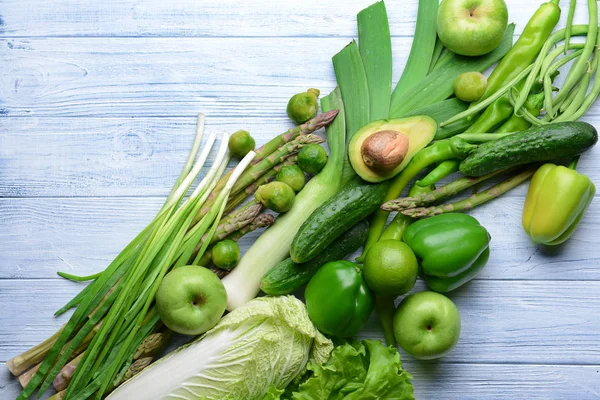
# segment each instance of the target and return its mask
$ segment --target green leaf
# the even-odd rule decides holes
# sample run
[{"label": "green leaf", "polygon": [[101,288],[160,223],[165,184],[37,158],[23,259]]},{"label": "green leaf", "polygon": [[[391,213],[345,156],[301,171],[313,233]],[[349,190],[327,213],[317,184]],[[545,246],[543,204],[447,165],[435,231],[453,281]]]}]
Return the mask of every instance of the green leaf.
[{"label": "green leaf", "polygon": [[392,95],[390,110],[390,116],[404,115],[418,108],[424,107],[444,100],[451,96],[453,92],[453,83],[456,77],[464,72],[475,71],[484,71],[498,61],[509,51],[512,46],[512,42],[514,29],[514,24],[510,24],[505,33],[502,42],[496,49],[489,53],[479,57],[467,57],[454,54],[449,54],[449,60],[445,62],[439,68],[435,68],[433,72],[428,75],[415,86],[409,89],[402,95]]},{"label": "green leaf", "polygon": [[[392,79],[392,55],[390,31],[385,3],[380,1],[360,11],[357,16],[358,25],[359,49],[366,74],[369,94],[370,112],[370,121],[388,118],[390,102]],[[438,0],[426,0],[437,3]]]}]

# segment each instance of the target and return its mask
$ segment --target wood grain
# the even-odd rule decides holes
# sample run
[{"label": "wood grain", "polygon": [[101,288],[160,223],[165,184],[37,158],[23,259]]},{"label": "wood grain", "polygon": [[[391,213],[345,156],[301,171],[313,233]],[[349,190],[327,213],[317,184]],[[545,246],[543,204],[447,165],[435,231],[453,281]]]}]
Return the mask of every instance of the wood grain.
[{"label": "wood grain", "polygon": [[[590,365],[600,364],[600,348],[598,344],[596,327],[600,324],[600,315],[596,311],[600,306],[600,299],[596,294],[600,289],[600,281],[485,281],[481,280],[473,282],[449,295],[459,308],[462,322],[461,338],[455,350],[438,362],[443,363],[585,364]],[[80,289],[82,284],[57,280],[0,280],[0,301],[24,305],[23,308],[7,309],[0,330],[0,361],[5,361],[9,358],[24,351],[42,338],[49,336],[67,319],[63,316],[56,319],[52,317],[53,312],[69,300]],[[360,337],[381,338],[378,322],[374,315],[361,332]],[[424,290],[424,284],[419,281],[414,291]],[[404,359],[411,358],[403,352]]]},{"label": "wood grain", "polygon": [[[0,199],[0,255],[0,279],[21,278],[57,278],[56,271],[63,271],[80,275],[86,275],[103,270],[125,245],[151,221],[163,201],[162,197],[109,197],[105,198],[56,198]],[[492,236],[490,261],[478,279],[525,280],[600,280],[600,271],[597,267],[599,260],[596,232],[600,222],[600,202],[594,202],[573,238],[562,246],[555,248],[546,248],[534,245],[521,229],[522,197],[502,197],[472,212],[488,230]],[[242,244],[248,246],[258,233],[254,233],[245,238]]]},{"label": "wood grain", "polygon": [[[355,14],[373,0],[324,1],[152,0],[89,1],[85,0],[2,0],[0,10],[0,256],[0,363],[47,338],[66,318],[54,319],[51,314],[83,286],[57,278],[56,271],[86,274],[101,270],[152,217],[181,169],[192,140],[196,112],[206,112],[208,133],[248,128],[260,144],[289,127],[284,106],[291,95],[314,85],[325,93],[335,86],[330,58],[357,34]],[[491,260],[477,279],[450,295],[461,311],[464,328],[457,350],[438,362],[418,362],[402,352],[405,367],[413,374],[418,399],[596,399],[600,397],[600,277],[598,245],[600,203],[596,198],[574,237],[561,247],[550,249],[533,245],[521,229],[520,217],[526,185],[472,212],[492,234]],[[418,0],[387,0],[394,55],[394,82],[399,78],[412,42]],[[541,1],[507,0],[511,21],[517,22],[517,35]],[[600,183],[600,149],[596,148],[582,158],[579,170]],[[16,398],[19,385],[0,364],[0,397]],[[382,337],[374,316],[363,331],[363,337]],[[576,24],[586,22],[586,0],[577,0]],[[584,120],[600,127],[600,107],[594,106]],[[256,234],[242,240],[243,251],[251,244]],[[568,14],[564,2],[561,27]],[[421,281],[414,290],[425,289]]]},{"label": "wood grain", "polygon": [[[267,0],[244,1],[240,0],[177,0],[171,1],[147,0],[142,2],[134,0],[91,2],[83,0],[55,0],[51,2],[40,0],[29,0],[26,7],[20,0],[3,0],[2,5],[2,22],[0,36],[21,37],[57,36],[61,37],[104,36],[237,37],[305,37],[309,36],[324,37],[353,35],[356,31],[356,13],[374,1],[368,0],[347,0],[342,3],[313,0],[275,2]],[[415,27],[417,0],[386,0],[392,36],[413,36]],[[518,3],[512,1],[509,8],[511,21],[522,22],[535,11],[539,2],[523,1]],[[586,0],[578,0],[577,14],[584,15]],[[515,33],[520,33],[524,25],[520,22]]]},{"label": "wood grain", "polygon": [[[437,364],[412,361],[404,357],[403,366],[412,373],[417,399],[470,400],[488,399],[492,400],[523,399],[525,393],[528,400],[563,400],[567,399],[588,400],[596,400],[600,395],[599,377],[600,365],[572,365],[488,364],[455,364],[451,363]],[[0,363],[0,370],[6,373],[0,375],[0,396],[4,399],[15,399],[20,392],[17,380],[10,376],[3,363]],[[40,398],[46,399],[47,395]]]}]

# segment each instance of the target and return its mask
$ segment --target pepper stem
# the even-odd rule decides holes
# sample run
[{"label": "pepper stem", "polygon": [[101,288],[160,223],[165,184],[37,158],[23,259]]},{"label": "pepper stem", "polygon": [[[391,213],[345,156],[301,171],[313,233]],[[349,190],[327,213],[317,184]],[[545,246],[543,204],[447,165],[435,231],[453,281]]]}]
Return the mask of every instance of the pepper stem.
[{"label": "pepper stem", "polygon": [[575,156],[571,161],[568,166],[569,169],[576,170],[580,156],[578,155],[579,156]]},{"label": "pepper stem", "polygon": [[385,341],[388,346],[396,346],[396,341],[393,329],[393,319],[395,311],[395,305],[393,296],[375,296],[375,307],[376,311],[381,323],[384,334]]}]

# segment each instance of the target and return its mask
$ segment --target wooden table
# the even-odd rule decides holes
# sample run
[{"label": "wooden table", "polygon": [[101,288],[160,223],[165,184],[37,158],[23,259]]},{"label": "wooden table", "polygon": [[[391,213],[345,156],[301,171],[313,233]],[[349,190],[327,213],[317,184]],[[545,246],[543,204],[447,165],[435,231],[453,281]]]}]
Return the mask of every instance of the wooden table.
[{"label": "wooden table", "polygon": [[[371,0],[322,1],[160,0],[87,1],[83,0],[2,0],[0,4],[0,261],[0,399],[16,398],[19,383],[10,376],[3,363],[47,337],[66,320],[51,314],[83,287],[57,277],[57,270],[83,275],[102,270],[124,245],[148,223],[179,173],[192,142],[196,112],[206,113],[209,133],[248,129],[261,143],[291,126],[284,109],[290,95],[314,86],[326,94],[335,84],[330,58],[356,34],[355,14]],[[456,350],[438,362],[418,362],[402,352],[405,367],[413,374],[417,397],[423,399],[600,399],[600,271],[599,265],[600,201],[594,201],[575,236],[564,246],[548,250],[531,243],[521,228],[520,220],[526,185],[473,212],[493,236],[490,264],[475,281],[451,294],[462,314],[463,332]],[[408,55],[415,26],[417,0],[387,1],[393,38],[394,78],[398,78]],[[510,0],[510,16],[518,34],[541,1]],[[579,169],[600,184],[600,150],[596,148],[582,157]],[[382,337],[374,318],[364,330],[364,337]],[[599,105],[590,111],[584,120],[600,125]],[[579,0],[576,21],[586,22],[586,2]],[[568,1],[563,1],[563,26]]]}]

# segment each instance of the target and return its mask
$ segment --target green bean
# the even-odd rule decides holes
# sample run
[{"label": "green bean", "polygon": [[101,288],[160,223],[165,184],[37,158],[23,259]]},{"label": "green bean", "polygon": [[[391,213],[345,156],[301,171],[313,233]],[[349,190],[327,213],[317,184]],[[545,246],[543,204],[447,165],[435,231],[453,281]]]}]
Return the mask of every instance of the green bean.
[{"label": "green bean", "polygon": [[571,31],[573,23],[575,9],[576,7],[576,0],[570,0],[570,4],[567,19],[566,29],[565,36],[565,44],[564,53],[566,56],[567,49],[570,43]]},{"label": "green bean", "polygon": [[566,107],[562,110],[562,114],[557,117],[553,122],[558,122],[566,120],[569,115],[573,115],[582,105],[586,95],[589,88],[589,84],[591,80],[591,65],[590,67],[590,71],[585,74],[580,83],[579,86],[574,89],[572,93],[568,98],[569,102],[565,101],[566,102],[562,104]]},{"label": "green bean", "polygon": [[574,63],[569,72],[561,89],[554,99],[550,98],[545,98],[545,105],[546,113],[554,117],[554,107],[553,102],[557,102],[563,99],[568,95],[575,85],[580,80],[587,69],[586,67],[589,59],[593,52],[595,47],[598,31],[598,11],[597,0],[588,0],[589,23],[588,24],[589,28],[581,57]]},{"label": "green bean", "polygon": [[[545,56],[553,45],[565,38],[566,31],[564,28],[553,33],[548,40],[547,40],[539,54],[540,54],[531,68],[525,84],[523,88],[515,99],[514,106],[516,115],[521,116],[519,112],[523,112],[523,106],[530,92],[533,85],[538,78]],[[571,31],[571,36],[577,36],[586,35],[589,29],[588,25],[573,25]]]},{"label": "green bean", "polygon": [[574,43],[569,45],[560,45],[556,48],[551,51],[545,56],[543,61],[539,76],[542,77],[547,73],[553,61],[563,53],[566,55],[567,50],[578,50],[584,48],[584,43]]},{"label": "green bean", "polygon": [[[552,103],[552,95],[553,89],[551,77],[551,72],[556,71],[569,62],[574,59],[583,55],[584,49],[580,49],[562,58],[551,65],[546,73],[543,77],[545,100],[544,98],[544,103],[546,107],[547,107],[549,98]],[[547,108],[546,113],[552,117],[554,116]]]}]

